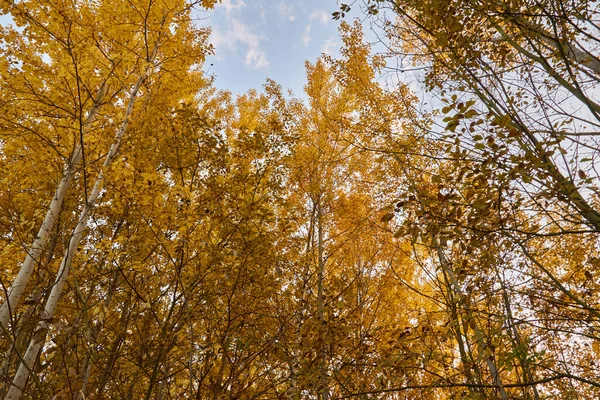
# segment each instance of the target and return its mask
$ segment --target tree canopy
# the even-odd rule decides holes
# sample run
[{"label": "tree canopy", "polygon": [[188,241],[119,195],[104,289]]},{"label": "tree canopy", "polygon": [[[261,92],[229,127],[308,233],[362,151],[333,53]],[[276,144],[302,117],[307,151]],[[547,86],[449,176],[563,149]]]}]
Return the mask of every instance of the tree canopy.
[{"label": "tree canopy", "polygon": [[[5,399],[530,399],[598,399],[600,395],[600,174],[597,163],[600,143],[600,5],[597,1],[365,0],[331,5],[332,19],[340,21],[341,54],[306,61],[305,97],[294,97],[273,80],[238,97],[217,86],[202,65],[213,50],[209,28],[198,27],[192,12],[217,6],[218,0],[4,0],[0,8],[13,21],[0,29],[0,396]],[[376,31],[385,51],[376,53],[363,35],[368,23]],[[408,69],[416,69],[417,85],[401,79]],[[347,21],[351,8],[362,12],[359,20]]]}]

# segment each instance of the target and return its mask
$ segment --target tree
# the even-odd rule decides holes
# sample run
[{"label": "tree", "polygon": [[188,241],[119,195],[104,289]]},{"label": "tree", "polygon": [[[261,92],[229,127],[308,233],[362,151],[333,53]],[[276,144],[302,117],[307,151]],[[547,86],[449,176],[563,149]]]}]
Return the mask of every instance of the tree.
[{"label": "tree", "polygon": [[[17,27],[2,27],[0,51],[0,180],[0,279],[5,295],[0,310],[3,398],[288,399],[394,398],[483,399],[598,398],[597,359],[599,352],[598,201],[594,166],[598,61],[593,50],[597,40],[594,4],[387,1],[365,0],[366,10],[386,30],[390,49],[424,68],[418,75],[429,90],[431,109],[401,80],[383,81],[388,62],[364,41],[361,23],[342,24],[340,57],[323,56],[307,65],[306,100],[295,98],[269,79],[261,90],[234,97],[201,71],[205,55],[209,54],[208,29],[198,29],[191,18],[194,7],[212,8],[216,1],[190,2],[179,0],[68,3],[45,0],[1,3]],[[343,3],[339,18],[351,9]]]},{"label": "tree", "polygon": [[[0,322],[8,339],[9,320],[14,319],[11,328],[14,337],[18,337],[15,320],[27,284],[63,211],[64,201],[75,178],[81,172],[82,178],[79,182],[84,207],[74,227],[65,227],[66,237],[69,242],[53,285],[27,350],[18,357],[23,359],[6,398],[18,398],[52,321],[75,255],[93,209],[101,192],[106,172],[113,162],[128,127],[139,91],[148,93],[151,80],[160,80],[161,75],[195,75],[189,68],[202,60],[207,49],[205,32],[192,28],[189,18],[190,4],[180,3],[131,4],[124,8],[120,4],[98,3],[92,4],[82,3],[79,10],[53,2],[29,4],[8,2],[4,6],[23,31],[19,41],[16,30],[5,29],[3,56],[6,67],[5,92],[8,99],[3,110],[3,122],[16,135],[7,137],[4,155],[9,159],[23,147],[18,140],[29,140],[33,148],[49,148],[51,157],[64,157],[67,161],[64,172],[39,231],[0,310]],[[115,21],[121,21],[131,28],[116,29]],[[33,297],[37,301],[43,300],[37,292]],[[5,253],[9,260],[14,260],[14,254]],[[91,160],[105,160],[101,166]],[[112,141],[106,132],[115,133]],[[88,183],[88,176],[98,175]],[[37,165],[49,165],[50,160]],[[49,263],[52,257],[50,252],[47,257]],[[196,85],[203,82],[195,78]],[[12,346],[13,351],[22,352]],[[103,115],[99,118],[101,106]]]},{"label": "tree", "polygon": [[[522,395],[535,398],[556,389],[565,396],[595,397],[597,382],[583,360],[595,357],[591,345],[597,340],[592,332],[598,320],[598,298],[582,293],[596,283],[593,263],[597,233],[598,200],[596,187],[597,175],[590,163],[595,157],[595,132],[598,121],[593,93],[598,84],[597,58],[592,51],[598,40],[595,2],[568,4],[561,2],[449,2],[367,1],[367,12],[380,19],[390,39],[392,55],[401,53],[402,60],[425,66],[424,83],[441,104],[440,126],[429,130],[428,139],[438,143],[437,150],[422,153],[423,157],[448,159],[437,173],[432,171],[432,185],[408,191],[417,215],[436,225],[432,231],[413,230],[427,244],[436,238],[460,247],[460,257],[468,258],[464,267],[453,266],[472,274],[471,261],[475,248],[496,249],[482,254],[489,260],[476,266],[475,276],[487,270],[484,265],[495,265],[497,281],[478,288],[474,295],[496,287],[500,289],[495,304],[505,304],[500,313],[508,323],[492,336],[511,338],[523,374],[522,383],[536,382],[535,375],[551,381]],[[513,304],[524,305],[527,297],[531,302],[520,312],[519,325],[526,326],[527,336],[544,338],[534,346],[523,342],[515,328]],[[549,348],[542,363],[536,353]],[[580,349],[579,341],[586,342],[590,352]],[[543,329],[533,321],[546,320]],[[482,245],[481,240],[499,245]],[[571,354],[567,361],[559,354]],[[522,282],[518,290],[514,288],[515,282]],[[523,347],[531,353],[524,356]]]}]

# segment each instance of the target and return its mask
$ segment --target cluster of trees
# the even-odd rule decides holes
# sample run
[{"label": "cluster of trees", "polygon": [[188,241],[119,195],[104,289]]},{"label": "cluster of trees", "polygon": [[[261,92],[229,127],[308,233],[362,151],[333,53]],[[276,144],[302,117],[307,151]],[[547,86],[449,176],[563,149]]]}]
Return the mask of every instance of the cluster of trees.
[{"label": "cluster of trees", "polygon": [[[427,111],[405,83],[382,86],[378,80],[387,58],[372,55],[357,23],[340,25],[343,46],[338,60],[327,56],[307,65],[306,101],[286,96],[275,82],[236,98],[214,86],[201,67],[210,51],[209,30],[196,27],[190,16],[195,7],[212,8],[217,0],[74,0],[6,0],[0,6],[14,21],[0,31],[0,285],[0,396],[6,399],[280,399],[388,398],[475,399],[594,399],[600,397],[600,251],[600,210],[597,159],[600,16],[597,2],[452,0],[363,0],[365,14],[385,32],[391,56],[424,69],[423,79],[435,108]],[[343,4],[334,17],[343,17],[353,5]]]}]

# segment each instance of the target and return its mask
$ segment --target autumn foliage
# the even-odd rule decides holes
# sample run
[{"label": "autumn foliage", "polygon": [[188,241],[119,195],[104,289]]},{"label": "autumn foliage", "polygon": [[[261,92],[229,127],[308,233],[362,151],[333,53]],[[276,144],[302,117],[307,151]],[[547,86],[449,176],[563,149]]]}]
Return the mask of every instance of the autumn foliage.
[{"label": "autumn foliage", "polygon": [[[366,18],[380,28],[388,53],[375,56],[363,37],[361,22],[339,24],[343,46],[337,59],[325,55],[306,64],[305,97],[292,97],[273,81],[235,98],[203,72],[204,58],[212,52],[209,29],[197,27],[192,17],[194,9],[215,7],[217,0],[74,0],[4,0],[0,7],[13,21],[0,29],[0,396],[6,399],[503,399],[600,399],[600,203],[597,171],[600,69],[600,19],[597,1],[365,0],[360,4]],[[386,81],[391,59],[414,71],[428,101],[396,75]],[[334,19],[344,20],[357,2],[332,9]]]}]

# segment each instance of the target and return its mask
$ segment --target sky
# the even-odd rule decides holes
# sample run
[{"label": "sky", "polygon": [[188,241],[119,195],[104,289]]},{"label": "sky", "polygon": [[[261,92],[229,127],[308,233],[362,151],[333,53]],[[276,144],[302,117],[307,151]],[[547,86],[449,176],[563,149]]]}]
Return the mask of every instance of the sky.
[{"label": "sky", "polygon": [[[230,91],[235,95],[243,94],[250,89],[261,90],[267,78],[273,79],[285,89],[291,89],[296,97],[303,97],[305,80],[305,61],[315,62],[323,52],[336,57],[341,43],[338,31],[340,21],[333,20],[331,14],[339,9],[338,0],[222,0],[211,10],[194,10],[195,18],[199,26],[211,26],[212,32],[210,40],[215,49],[215,54],[207,58],[204,71],[214,76],[217,88]],[[350,23],[361,11],[355,10],[344,19]],[[10,16],[0,16],[0,24],[10,23]]]},{"label": "sky", "polygon": [[273,79],[287,89],[291,89],[296,96],[302,96],[305,82],[305,61],[315,62],[322,53],[337,55],[341,42],[338,32],[339,21],[332,20],[331,14],[338,9],[337,0],[224,0],[212,10],[199,12],[197,16],[199,25],[212,27],[211,42],[215,48],[215,54],[207,59],[205,71],[214,75],[217,88],[229,90],[234,94],[242,94],[252,88],[260,90],[268,77]]}]

